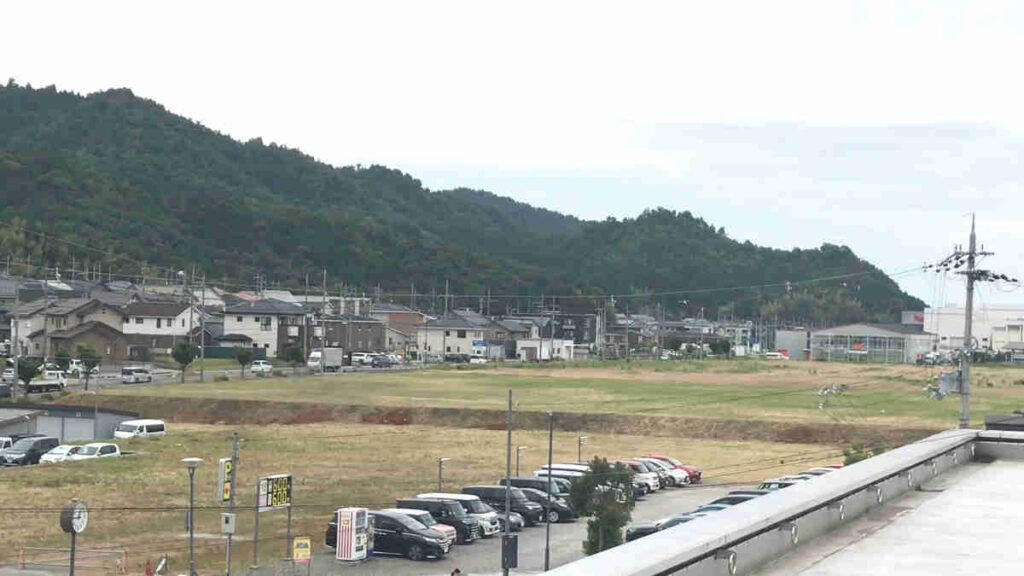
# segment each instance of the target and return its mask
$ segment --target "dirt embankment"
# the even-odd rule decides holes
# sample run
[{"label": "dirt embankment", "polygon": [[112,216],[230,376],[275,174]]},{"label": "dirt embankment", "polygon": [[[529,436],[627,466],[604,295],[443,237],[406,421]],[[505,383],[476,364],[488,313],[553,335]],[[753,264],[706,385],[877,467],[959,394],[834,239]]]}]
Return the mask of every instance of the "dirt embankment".
[{"label": "dirt embankment", "polygon": [[[458,428],[505,429],[505,411],[438,407],[395,407],[239,400],[224,400],[197,398],[167,399],[154,397],[110,395],[66,398],[63,403],[99,407],[137,412],[142,417],[160,418],[173,422],[252,425],[330,422],[400,425],[422,425]],[[855,443],[872,444],[883,442],[899,445],[930,435],[939,429],[791,423],[762,421],[593,413],[556,413],[555,427],[562,431],[677,437],[701,439],[842,445]],[[520,429],[547,430],[548,422],[545,412],[516,412],[513,425]]]}]

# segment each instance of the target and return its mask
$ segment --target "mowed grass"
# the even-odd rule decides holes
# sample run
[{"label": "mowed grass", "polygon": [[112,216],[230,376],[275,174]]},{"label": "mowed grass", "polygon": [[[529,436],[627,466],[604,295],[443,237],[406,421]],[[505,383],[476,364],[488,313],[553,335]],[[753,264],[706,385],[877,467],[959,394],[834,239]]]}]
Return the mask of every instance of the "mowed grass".
[{"label": "mowed grass", "polygon": [[[937,367],[864,365],[744,360],[693,361],[531,365],[507,364],[475,369],[435,369],[406,372],[368,372],[317,377],[273,378],[106,389],[101,394],[135,394],[165,397],[195,397],[394,406],[431,406],[503,410],[506,399],[505,390],[511,388],[521,410],[720,418],[819,423],[844,423],[945,428],[955,424],[960,406],[954,395],[941,402],[930,399],[923,390],[940,373]],[[980,424],[985,413],[1006,413],[1018,408],[1024,400],[1024,368],[977,366],[972,398],[973,420]],[[845,385],[846,391],[838,395],[820,395],[823,387]]]},{"label": "mowed grass", "polygon": [[[437,489],[437,457],[450,457],[444,472],[444,489],[457,492],[464,485],[495,482],[505,471],[505,431],[329,424],[246,427],[175,424],[164,439],[122,441],[122,449],[137,451],[138,456],[2,470],[3,485],[0,500],[0,563],[16,562],[22,547],[66,546],[67,539],[58,526],[59,506],[72,497],[85,501],[91,509],[88,528],[78,541],[81,549],[122,547],[128,551],[129,573],[143,573],[147,559],[155,564],[164,553],[170,557],[172,574],[187,570],[187,540],[184,528],[184,509],[188,504],[188,477],[180,459],[195,456],[205,459],[196,474],[196,532],[200,573],[223,570],[224,545],[218,531],[222,504],[215,500],[218,458],[231,456],[231,433],[236,430],[242,438],[237,488],[238,524],[233,569],[238,570],[251,565],[254,493],[257,475],[292,473],[294,481],[293,535],[311,537],[317,549],[323,549],[323,532],[333,509],[352,504],[374,508],[393,506],[395,498]],[[763,478],[842,461],[836,446],[744,442],[696,441],[683,439],[590,434],[583,456],[627,457],[646,452],[675,455],[704,469],[706,482],[757,482]],[[260,520],[260,557],[263,564],[285,557],[286,511],[263,513]],[[540,431],[514,431],[513,444],[529,447],[521,456],[520,473],[528,476],[546,460],[547,433]],[[554,460],[576,460],[576,435],[558,432],[554,442]]]}]

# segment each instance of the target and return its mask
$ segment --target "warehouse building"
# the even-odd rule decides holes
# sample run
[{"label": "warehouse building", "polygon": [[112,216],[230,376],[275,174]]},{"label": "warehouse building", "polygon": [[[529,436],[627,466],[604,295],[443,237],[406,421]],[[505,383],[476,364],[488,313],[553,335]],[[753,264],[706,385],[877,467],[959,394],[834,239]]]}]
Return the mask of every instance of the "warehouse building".
[{"label": "warehouse building", "polygon": [[0,409],[0,436],[9,436],[13,434],[42,434],[59,438],[64,443],[109,439],[113,437],[114,430],[120,422],[137,418],[138,414],[131,412],[75,406],[61,406],[18,403],[6,405]]},{"label": "warehouse building", "polygon": [[935,335],[923,331],[923,327],[919,325],[859,323],[815,331],[811,335],[811,360],[823,361],[890,363],[915,363],[918,357],[932,351]]}]

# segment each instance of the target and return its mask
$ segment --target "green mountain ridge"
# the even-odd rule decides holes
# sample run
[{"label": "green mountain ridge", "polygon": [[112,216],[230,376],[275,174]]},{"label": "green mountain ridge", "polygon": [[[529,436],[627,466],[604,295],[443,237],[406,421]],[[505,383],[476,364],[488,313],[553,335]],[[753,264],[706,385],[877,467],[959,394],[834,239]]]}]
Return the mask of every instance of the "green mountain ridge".
[{"label": "green mountain ridge", "polygon": [[[255,140],[242,143],[175,114],[122,88],[83,96],[51,88],[37,89],[12,83],[0,88],[0,198],[3,221],[109,252],[103,257],[9,227],[0,227],[0,255],[62,265],[72,258],[102,260],[122,274],[141,274],[138,261],[165,267],[198,267],[214,281],[247,282],[258,272],[271,281],[294,287],[326,267],[335,283],[407,293],[414,282],[418,293],[441,292],[447,279],[456,294],[591,294],[575,304],[592,309],[602,294],[631,294],[794,282],[799,289],[721,290],[685,295],[691,306],[728,307],[738,315],[779,314],[831,322],[866,319],[891,320],[901,309],[920,308],[922,302],[903,293],[893,281],[847,248],[827,244],[812,250],[779,250],[738,242],[690,212],[651,209],[635,218],[586,221],[478,190],[430,191],[410,175],[380,166],[332,167],[296,150]],[[637,298],[637,309],[658,304],[677,309],[683,297]],[[839,281],[800,285],[809,278],[854,274],[844,287]]]}]

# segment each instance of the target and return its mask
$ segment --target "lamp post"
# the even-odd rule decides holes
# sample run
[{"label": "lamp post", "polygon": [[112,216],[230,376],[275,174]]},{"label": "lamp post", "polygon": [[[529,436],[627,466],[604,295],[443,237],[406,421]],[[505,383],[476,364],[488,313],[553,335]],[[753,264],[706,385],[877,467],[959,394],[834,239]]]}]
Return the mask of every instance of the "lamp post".
[{"label": "lamp post", "polygon": [[194,476],[196,468],[202,463],[202,458],[189,457],[181,460],[185,465],[189,475],[189,505],[188,522],[189,534],[190,576],[196,576],[194,553]]},{"label": "lamp post", "polygon": [[578,456],[577,461],[582,463],[582,447],[586,442],[589,436],[578,436]]},{"label": "lamp post", "polygon": [[519,472],[520,454],[529,448],[526,446],[516,446],[516,466],[515,468],[516,476],[519,476]]},{"label": "lamp post", "polygon": [[443,468],[445,463],[450,460],[450,458],[444,457],[438,457],[438,492],[442,491]]}]

